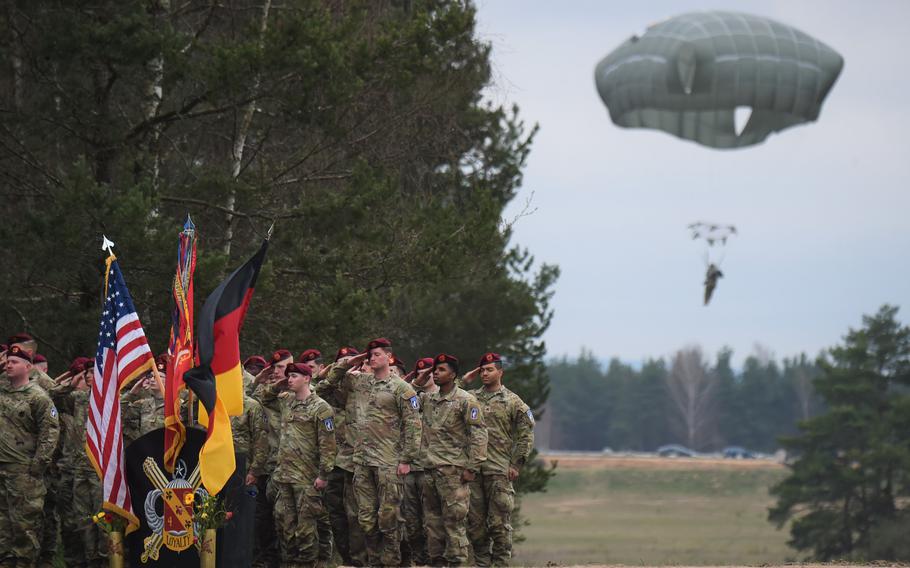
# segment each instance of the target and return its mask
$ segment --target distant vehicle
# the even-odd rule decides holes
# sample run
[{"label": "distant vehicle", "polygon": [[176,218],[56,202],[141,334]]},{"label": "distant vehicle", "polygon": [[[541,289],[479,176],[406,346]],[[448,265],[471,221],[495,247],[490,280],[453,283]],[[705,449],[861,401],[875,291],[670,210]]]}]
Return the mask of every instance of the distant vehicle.
[{"label": "distant vehicle", "polygon": [[678,444],[671,444],[659,447],[656,451],[657,454],[662,457],[696,457],[696,452]]},{"label": "distant vehicle", "polygon": [[739,459],[754,459],[757,457],[755,453],[738,446],[732,446],[723,449],[722,453],[724,458]]}]

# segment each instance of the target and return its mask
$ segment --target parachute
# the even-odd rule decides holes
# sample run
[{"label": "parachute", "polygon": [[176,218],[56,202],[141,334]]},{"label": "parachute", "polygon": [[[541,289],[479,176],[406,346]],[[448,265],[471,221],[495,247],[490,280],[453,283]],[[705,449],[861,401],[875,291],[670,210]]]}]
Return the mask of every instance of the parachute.
[{"label": "parachute", "polygon": [[707,306],[717,285],[718,279],[724,276],[720,268],[725,256],[725,247],[729,239],[738,234],[736,226],[703,222],[695,222],[688,226],[692,239],[703,243],[705,248],[704,255],[704,260],[706,267],[704,299],[704,305]]},{"label": "parachute", "polygon": [[844,59],[831,48],[799,30],[769,19],[740,13],[712,11],[685,14],[651,26],[641,37],[633,36],[599,62],[595,70],[596,87],[615,124],[622,127],[659,129],[680,138],[718,149],[738,148],[761,143],[771,134],[818,118],[822,104],[842,70]]},{"label": "parachute", "polygon": [[695,222],[687,225],[692,239],[701,242],[704,246],[704,260],[706,265],[713,264],[719,267],[723,262],[725,255],[725,247],[729,239],[738,234],[735,226],[731,225],[703,222]]}]

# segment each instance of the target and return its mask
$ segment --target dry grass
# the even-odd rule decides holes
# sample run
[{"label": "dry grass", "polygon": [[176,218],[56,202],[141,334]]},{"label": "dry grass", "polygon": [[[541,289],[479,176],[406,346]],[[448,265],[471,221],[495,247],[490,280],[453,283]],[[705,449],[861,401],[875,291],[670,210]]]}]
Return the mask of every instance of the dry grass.
[{"label": "dry grass", "polygon": [[515,564],[536,566],[593,564],[604,565],[752,565],[779,564],[795,560],[796,554],[786,546],[787,532],[778,530],[766,521],[767,509],[772,502],[767,489],[786,475],[786,470],[777,464],[747,460],[725,460],[593,457],[568,459],[560,455],[558,473],[547,493],[527,496],[522,503],[522,513],[532,524],[521,529],[527,540],[516,547]]}]

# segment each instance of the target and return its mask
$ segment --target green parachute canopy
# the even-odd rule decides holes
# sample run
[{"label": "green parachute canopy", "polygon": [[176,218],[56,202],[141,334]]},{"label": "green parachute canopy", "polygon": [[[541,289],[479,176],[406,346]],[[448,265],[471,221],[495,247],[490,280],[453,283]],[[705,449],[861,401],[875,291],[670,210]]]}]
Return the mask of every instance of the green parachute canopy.
[{"label": "green parachute canopy", "polygon": [[817,119],[823,102],[843,68],[843,58],[831,48],[799,30],[769,19],[738,13],[713,11],[686,14],[652,25],[641,37],[633,36],[599,62],[595,70],[596,87],[614,123],[622,127],[659,129],[678,137],[714,148],[737,148],[761,143],[771,133]]}]

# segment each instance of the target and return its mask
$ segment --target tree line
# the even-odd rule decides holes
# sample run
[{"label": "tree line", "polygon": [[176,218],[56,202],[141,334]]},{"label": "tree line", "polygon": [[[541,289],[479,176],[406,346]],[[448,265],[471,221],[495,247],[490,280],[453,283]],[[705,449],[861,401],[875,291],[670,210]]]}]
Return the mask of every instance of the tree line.
[{"label": "tree line", "polygon": [[[524,124],[517,108],[487,104],[482,93],[491,82],[491,47],[477,35],[474,4],[455,0],[239,0],[223,3],[158,0],[33,1],[6,4],[0,15],[0,190],[5,215],[0,227],[0,317],[5,333],[27,331],[36,337],[54,367],[95,350],[103,275],[102,233],[111,238],[150,341],[157,353],[165,350],[170,321],[178,233],[188,212],[198,226],[197,306],[225,275],[253,253],[274,221],[272,242],[242,334],[243,355],[317,347],[328,353],[381,335],[393,339],[395,353],[411,365],[419,357],[449,351],[470,364],[485,351],[499,351],[508,361],[509,385],[536,409],[547,397],[543,335],[553,314],[549,304],[559,268],[535,263],[531,253],[511,242],[512,219],[502,218],[505,207],[516,195],[537,126]],[[539,487],[545,479],[527,473],[522,489]]]},{"label": "tree line", "polygon": [[803,354],[778,361],[760,347],[746,359],[741,369],[733,369],[733,350],[725,348],[711,359],[699,347],[691,346],[679,350],[669,358],[648,359],[638,369],[615,358],[604,368],[591,351],[585,350],[575,359],[563,357],[548,363],[552,388],[545,418],[549,449],[599,451],[603,449],[639,451],[652,451],[665,444],[676,443],[701,452],[717,451],[727,446],[740,446],[753,451],[772,452],[779,448],[778,437],[796,433],[798,423],[822,412],[826,406],[815,391],[812,380],[819,375],[818,363]]}]

